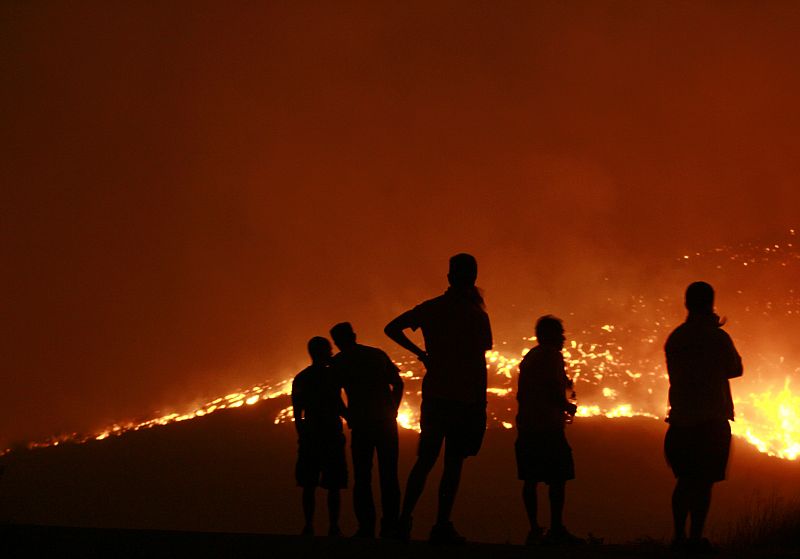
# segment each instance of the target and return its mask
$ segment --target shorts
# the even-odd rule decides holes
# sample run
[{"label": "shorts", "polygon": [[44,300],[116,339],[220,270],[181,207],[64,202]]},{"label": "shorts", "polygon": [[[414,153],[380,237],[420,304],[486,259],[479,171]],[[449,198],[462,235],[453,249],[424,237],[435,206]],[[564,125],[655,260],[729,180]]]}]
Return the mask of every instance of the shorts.
[{"label": "shorts", "polygon": [[345,437],[343,433],[334,433],[323,436],[318,435],[301,437],[298,449],[298,456],[295,469],[295,476],[298,487],[314,487],[319,486],[325,489],[343,489],[347,487],[348,475],[345,451]]},{"label": "shorts", "polygon": [[665,437],[664,448],[666,460],[672,469],[676,478],[689,478],[714,482],[724,480],[730,451],[731,439],[731,432],[730,425],[727,420],[719,420],[703,423],[698,425],[682,426],[670,425]]},{"label": "shorts", "polygon": [[486,402],[474,403],[468,403],[444,399],[431,398],[422,400],[420,425],[421,431],[418,450],[418,456],[438,455],[443,441],[446,443],[446,452],[454,452],[463,456],[475,456],[481,447],[486,428]]},{"label": "shorts", "polygon": [[572,450],[568,443],[563,429],[520,432],[515,443],[515,448],[518,476],[519,480],[550,483],[571,480],[575,478],[575,471]]}]

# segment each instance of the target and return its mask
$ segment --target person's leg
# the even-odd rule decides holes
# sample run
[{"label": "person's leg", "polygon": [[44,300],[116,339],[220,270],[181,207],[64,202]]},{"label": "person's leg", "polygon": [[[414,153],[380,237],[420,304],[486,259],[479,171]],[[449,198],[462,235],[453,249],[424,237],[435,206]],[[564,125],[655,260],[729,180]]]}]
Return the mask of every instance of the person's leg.
[{"label": "person's leg", "polygon": [[401,513],[401,518],[407,520],[411,518],[414,509],[423,491],[428,475],[432,469],[439,455],[443,441],[443,436],[439,435],[430,435],[423,432],[420,436],[420,441],[417,459],[408,477]]},{"label": "person's leg", "polygon": [[689,513],[690,531],[689,535],[692,540],[698,540],[702,539],[705,522],[710,508],[712,490],[713,482],[702,480],[692,480],[691,489],[689,500]]},{"label": "person's leg", "polygon": [[565,500],[565,488],[566,482],[562,480],[554,481],[549,484],[549,490],[550,512],[551,519],[550,530],[556,532],[563,531],[563,512]]},{"label": "person's leg", "polygon": [[455,449],[448,444],[445,449],[444,466],[439,488],[437,520],[437,524],[441,525],[449,523],[456,496],[460,481],[464,461],[465,457],[459,448]]},{"label": "person's leg", "polygon": [[341,489],[347,488],[347,463],[345,453],[345,439],[343,434],[339,434],[319,443],[323,446],[320,450],[322,462],[320,486],[328,491],[327,499],[329,523],[328,536],[341,536],[339,523],[341,504]]},{"label": "person's leg", "polygon": [[688,480],[689,484],[688,499],[689,521],[689,538],[692,546],[699,545],[701,549],[707,549],[710,543],[702,537],[710,507],[714,480],[721,480],[725,478],[725,472],[730,453],[731,437],[730,423],[726,420],[721,420],[702,425],[698,429],[694,450],[698,460],[697,469],[697,475]]},{"label": "person's leg", "polygon": [[679,542],[686,539],[686,524],[689,513],[689,497],[688,480],[684,478],[678,478],[672,496],[672,509],[674,528],[674,541]]},{"label": "person's leg", "polygon": [[523,483],[522,496],[523,501],[530,525],[531,533],[540,533],[540,527],[538,523],[538,509],[537,482],[525,480]]},{"label": "person's leg", "polygon": [[376,446],[380,479],[382,512],[381,531],[382,535],[387,535],[395,530],[399,515],[400,501],[400,489],[398,475],[399,441],[396,423],[390,423],[382,432]]},{"label": "person's leg", "polygon": [[302,498],[303,514],[304,512],[305,525],[302,533],[305,535],[313,535],[313,520],[315,512],[315,492],[316,488],[313,486],[303,487]]},{"label": "person's leg", "polygon": [[329,519],[329,536],[337,536],[341,534],[341,531],[339,527],[339,521],[341,504],[340,491],[339,489],[329,489],[328,492],[328,502],[327,500]]},{"label": "person's leg", "polygon": [[351,445],[354,479],[353,491],[354,511],[359,524],[358,535],[374,537],[375,525],[375,507],[372,493],[371,478],[374,449],[374,438],[372,433],[361,430],[352,430]]},{"label": "person's leg", "polygon": [[307,437],[300,437],[297,460],[295,466],[295,477],[298,486],[302,488],[302,496],[301,500],[304,518],[304,526],[301,534],[308,536],[315,535],[313,526],[315,511],[315,499],[316,487],[319,483],[321,470],[319,456],[315,451],[317,447],[315,440],[311,440]]}]

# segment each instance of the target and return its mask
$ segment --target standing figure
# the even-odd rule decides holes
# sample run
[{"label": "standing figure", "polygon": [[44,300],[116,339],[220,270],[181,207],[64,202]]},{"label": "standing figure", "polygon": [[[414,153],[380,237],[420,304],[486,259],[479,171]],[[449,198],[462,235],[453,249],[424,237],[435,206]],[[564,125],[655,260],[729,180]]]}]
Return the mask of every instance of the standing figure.
[{"label": "standing figure", "polygon": [[[439,488],[437,521],[430,533],[430,543],[461,544],[466,540],[457,533],[450,520],[465,458],[476,455],[480,448],[486,427],[486,400],[487,376],[485,352],[492,348],[492,334],[482,295],[476,286],[477,262],[473,256],[461,253],[450,258],[448,277],[450,287],[443,295],[426,301],[397,317],[386,326],[385,333],[398,344],[415,354],[427,369],[422,384],[421,427],[417,458],[409,476],[400,519],[400,538],[406,540],[410,537],[412,513],[423,490],[427,477],[437,460],[442,446],[446,440],[443,473]],[[425,346],[424,351],[407,337],[404,330],[421,328]]]},{"label": "standing figure", "polygon": [[[735,419],[729,379],[741,376],[743,371],[741,359],[729,335],[721,328],[724,323],[714,312],[714,292],[712,286],[704,282],[694,282],[686,289],[685,304],[688,311],[687,319],[670,334],[665,345],[666,360],[670,384],[669,397],[668,429],[665,439],[665,455],[677,480],[672,499],[674,530],[673,548],[691,551],[712,551],[710,543],[703,536],[704,525],[709,510],[713,483],[725,479],[731,441],[731,431],[729,421]],[[687,517],[690,521],[689,539],[686,536]]]},{"label": "standing figure", "polygon": [[328,490],[329,536],[339,536],[340,490],[347,487],[347,467],[345,455],[345,442],[341,418],[346,412],[339,387],[330,367],[332,348],[329,341],[322,337],[314,337],[308,343],[308,350],[313,363],[294,377],[291,396],[295,426],[298,436],[298,457],[295,470],[297,485],[303,488],[302,500],[305,522],[301,535],[314,536],[313,520],[315,509],[315,493],[317,485]]},{"label": "standing figure", "polygon": [[[562,350],[565,338],[561,319],[548,315],[538,319],[535,329],[538,345],[527,353],[519,366],[517,427],[518,437],[515,443],[518,478],[524,482],[522,496],[530,524],[530,531],[526,540],[526,546],[541,543],[563,544],[582,543],[581,539],[569,533],[563,525],[563,513],[566,481],[575,479],[572,451],[565,436],[565,421],[576,412],[576,405],[568,401],[566,394],[572,383],[566,375]],[[538,500],[537,495],[537,482],[545,482],[549,487],[551,525],[545,537],[537,519]]]},{"label": "standing figure", "polygon": [[338,381],[345,391],[347,398],[348,424],[352,430],[351,446],[354,476],[353,496],[355,513],[359,526],[356,537],[375,538],[376,513],[371,484],[373,455],[377,454],[381,494],[382,515],[380,537],[392,537],[396,535],[400,501],[400,490],[398,478],[399,441],[396,417],[403,393],[403,383],[398,368],[383,350],[356,343],[356,336],[349,322],[336,324],[329,332],[340,351],[333,359],[333,365]]}]

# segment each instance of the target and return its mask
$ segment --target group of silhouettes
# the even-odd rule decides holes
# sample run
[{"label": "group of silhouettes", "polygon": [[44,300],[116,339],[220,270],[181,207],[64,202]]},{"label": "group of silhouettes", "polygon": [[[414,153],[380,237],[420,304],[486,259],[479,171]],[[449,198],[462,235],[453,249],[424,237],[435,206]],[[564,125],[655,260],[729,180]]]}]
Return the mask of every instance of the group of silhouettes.
[{"label": "group of silhouettes", "polygon": [[[380,349],[359,344],[350,322],[337,323],[329,332],[339,352],[334,356],[331,343],[324,337],[313,337],[307,344],[312,363],[295,377],[292,387],[292,403],[299,442],[295,481],[303,489],[304,535],[314,535],[315,491],[318,486],[328,490],[329,536],[339,536],[340,491],[347,487],[348,475],[342,418],[351,430],[354,511],[359,527],[354,537],[410,540],[413,512],[444,444],[444,466],[438,494],[438,512],[428,540],[433,544],[458,544],[466,542],[450,521],[465,459],[478,453],[486,430],[487,384],[486,351],[492,348],[492,332],[481,292],[476,286],[477,260],[463,252],[449,259],[448,290],[393,319],[385,328],[385,335],[416,356],[424,366],[417,459],[410,471],[402,504],[398,473],[399,452],[397,414],[403,393],[403,382],[396,364]],[[742,375],[742,361],[714,309],[714,289],[706,282],[694,282],[686,289],[687,320],[673,331],[664,346],[670,383],[668,426],[664,444],[665,456],[677,480],[673,494],[674,550],[702,552],[714,550],[703,534],[713,483],[725,478],[731,439],[729,420],[734,418],[729,379]],[[522,498],[531,527],[525,544],[579,545],[585,541],[569,532],[562,523],[566,482],[576,477],[572,452],[565,435],[565,425],[577,410],[566,394],[571,386],[562,354],[565,338],[562,320],[547,314],[536,321],[536,343],[519,365],[515,449],[518,477],[523,483]],[[549,486],[550,525],[546,533],[537,521],[537,486],[540,481]],[[372,491],[373,456],[377,455],[382,515],[379,527]],[[424,350],[407,337],[405,330],[422,330]]]}]

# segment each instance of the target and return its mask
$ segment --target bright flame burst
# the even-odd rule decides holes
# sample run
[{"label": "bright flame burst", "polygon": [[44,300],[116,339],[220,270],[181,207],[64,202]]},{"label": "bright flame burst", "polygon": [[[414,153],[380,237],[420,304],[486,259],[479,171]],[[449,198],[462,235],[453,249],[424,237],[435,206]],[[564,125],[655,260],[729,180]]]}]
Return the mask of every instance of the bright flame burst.
[{"label": "bright flame burst", "polygon": [[[591,325],[571,333],[567,324],[569,339],[563,353],[579,399],[577,417],[629,418],[633,417],[662,418],[666,410],[668,381],[663,361],[662,345],[671,328],[681,319],[674,313],[681,305],[675,298],[635,296],[622,301],[606,300],[631,319],[629,323],[606,323]],[[732,382],[737,417],[732,424],[733,433],[763,453],[787,460],[796,460],[800,455],[800,397],[791,392],[791,377],[800,374],[800,367],[791,367],[782,355],[776,360],[761,350],[758,338],[741,344],[737,334],[736,340],[745,362],[745,376]],[[784,283],[791,286],[800,264],[800,252],[794,246],[795,231],[791,230],[785,243],[762,246],[751,244],[683,255],[675,261],[681,266],[704,264],[705,268],[692,268],[692,272],[713,277],[714,270],[733,275],[745,269],[748,273],[766,270],[770,288],[785,274]],[[172,413],[138,423],[132,422],[115,424],[93,435],[68,434],[29,444],[30,448],[53,446],[63,443],[105,439],[125,433],[205,416],[221,410],[252,406],[259,401],[288,396],[291,390],[291,378],[273,385],[261,384],[217,398],[185,413]],[[486,352],[489,370],[488,413],[491,426],[512,430],[516,410],[515,391],[519,364],[536,338],[524,338],[515,350],[507,343],[501,343],[502,349]],[[777,294],[777,299],[764,299],[755,280],[744,282],[750,289],[745,298],[742,290],[734,289],[742,301],[727,301],[732,316],[745,316],[743,320],[777,316],[782,320],[797,321],[800,317],[800,295],[792,288]],[[403,429],[419,430],[419,403],[423,370],[417,361],[406,358],[397,362],[405,382],[405,396],[398,412],[398,423]],[[293,421],[292,408],[283,407],[274,420],[275,424]],[[762,378],[784,378],[778,388]],[[797,331],[793,321],[787,330]]]},{"label": "bright flame burst", "polygon": [[744,400],[736,400],[735,405],[740,411],[736,420],[732,425],[733,433],[749,442],[761,452],[784,459],[795,460],[800,456],[800,397],[793,395],[790,389],[790,381],[787,377],[783,389],[775,393],[768,391],[758,394],[752,393]]}]

